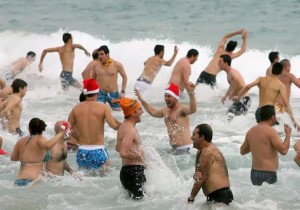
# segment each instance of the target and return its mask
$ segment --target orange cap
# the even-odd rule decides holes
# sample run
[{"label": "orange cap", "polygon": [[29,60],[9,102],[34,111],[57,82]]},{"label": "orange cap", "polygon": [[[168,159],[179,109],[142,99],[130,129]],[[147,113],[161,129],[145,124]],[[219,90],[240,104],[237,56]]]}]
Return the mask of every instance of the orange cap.
[{"label": "orange cap", "polygon": [[136,100],[128,98],[122,98],[117,100],[112,100],[113,103],[120,103],[120,105],[123,111],[125,117],[130,116],[132,114],[141,107],[141,103]]}]

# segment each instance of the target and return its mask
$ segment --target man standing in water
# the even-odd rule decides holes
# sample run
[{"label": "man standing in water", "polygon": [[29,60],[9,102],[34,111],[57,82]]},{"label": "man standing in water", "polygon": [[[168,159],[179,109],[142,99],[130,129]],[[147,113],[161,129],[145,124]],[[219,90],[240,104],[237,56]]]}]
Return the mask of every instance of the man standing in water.
[{"label": "man standing in water", "polygon": [[180,59],[176,64],[172,72],[171,76],[169,80],[169,84],[174,83],[172,84],[178,85],[181,92],[182,93],[189,85],[189,78],[191,74],[191,64],[193,64],[197,61],[199,53],[196,49],[190,49],[187,54],[186,57]]},{"label": "man standing in water", "polygon": [[178,102],[180,93],[177,85],[171,83],[169,87],[165,91],[165,96],[166,107],[161,108],[157,109],[152,106],[145,101],[138,90],[135,90],[135,93],[145,109],[152,117],[159,118],[164,118],[165,125],[166,125],[169,138],[169,142],[172,147],[176,153],[180,153],[189,151],[192,147],[192,142],[190,138],[189,119],[189,115],[190,115],[196,112],[197,108],[194,92],[195,86],[194,84],[190,83],[187,84],[187,89],[190,100],[190,106],[182,105]]},{"label": "man standing in water", "polygon": [[136,128],[136,123],[139,123],[141,120],[141,116],[143,112],[141,105],[138,101],[127,98],[121,98],[119,102],[123,111],[125,119],[121,125],[118,130],[117,136],[117,140],[116,149],[119,153],[122,160],[122,167],[120,173],[120,178],[121,182],[125,189],[129,191],[129,195],[134,199],[142,199],[144,196],[144,191],[143,187],[146,180],[144,173],[145,165],[144,156],[144,152],[141,147],[141,142],[140,137]]},{"label": "man standing in water", "polygon": [[[202,71],[197,80],[196,86],[200,83],[204,83],[211,86],[213,89],[216,85],[216,77],[217,75],[222,69],[219,68],[218,64],[220,56],[220,55],[225,54],[229,55],[232,59],[234,59],[238,57],[244,53],[246,49],[247,44],[248,32],[243,29],[240,29],[240,30],[226,34],[222,39],[219,44],[217,49],[212,59],[207,66],[204,71]],[[234,51],[237,45],[237,42],[232,40],[228,42],[228,43],[225,49],[225,45],[228,39],[241,33],[243,41],[242,46],[240,50],[234,53],[233,51]]]},{"label": "man standing in water", "polygon": [[78,136],[78,140],[79,146],[76,157],[76,161],[80,169],[87,170],[93,174],[98,174],[105,171],[105,167],[102,166],[108,165],[108,155],[107,150],[104,145],[104,123],[107,122],[110,127],[116,130],[119,128],[120,123],[113,116],[110,108],[106,105],[102,103],[97,102],[97,98],[99,90],[99,87],[97,83],[94,79],[88,79],[84,81],[84,93],[86,96],[86,100],[74,106],[69,116],[68,120],[72,127],[76,129],[76,133]]},{"label": "man standing in water", "polygon": [[198,149],[198,152],[196,158],[195,174],[194,175],[195,182],[192,189],[190,196],[188,199],[188,203],[193,203],[196,196],[202,187],[204,193],[207,198],[207,202],[219,202],[224,203],[228,205],[233,199],[233,195],[230,189],[230,185],[228,171],[227,167],[226,162],[221,152],[212,142],[213,132],[211,128],[208,124],[201,124],[197,125],[193,132],[192,138],[194,148]]},{"label": "man standing in water", "polygon": [[289,149],[290,143],[291,128],[288,125],[284,124],[284,129],[286,136],[283,142],[280,137],[276,130],[272,127],[276,121],[275,109],[273,105],[261,106],[260,113],[261,122],[251,128],[247,133],[244,141],[240,148],[240,154],[244,155],[251,152],[252,156],[252,160],[251,179],[253,185],[260,185],[264,182],[271,184],[275,183],[277,180],[277,171],[279,164],[278,152],[282,155],[286,155]]},{"label": "man standing in water", "polygon": [[[107,46],[103,45],[98,49],[99,55],[99,62],[94,66],[92,78],[96,80],[99,86],[99,90],[98,101],[104,103],[108,102],[112,109],[116,110],[120,110],[120,106],[116,103],[112,103],[112,100],[115,100],[119,98],[123,98],[125,95],[125,90],[127,83],[127,76],[122,64],[110,58],[109,54],[109,50]],[[118,73],[122,78],[122,82],[120,94],[118,87]]]},{"label": "man standing in water", "polygon": [[62,66],[62,71],[60,75],[61,84],[64,91],[68,90],[69,86],[71,85],[77,88],[82,88],[82,85],[72,76],[73,72],[73,67],[75,54],[74,51],[77,48],[83,50],[86,55],[90,57],[90,54],[82,45],[78,44],[73,44],[73,39],[71,34],[69,33],[64,33],[62,38],[64,43],[65,43],[64,46],[45,49],[42,54],[40,60],[39,67],[40,73],[43,69],[43,61],[47,53],[50,53],[55,52],[59,53],[60,59]]},{"label": "man standing in water", "polygon": [[176,45],[174,48],[174,53],[170,60],[166,61],[163,59],[164,55],[164,46],[162,45],[156,45],[154,49],[154,51],[155,55],[150,57],[144,63],[145,66],[142,74],[137,80],[134,89],[138,89],[139,91],[143,92],[148,89],[159,72],[162,66],[163,65],[167,66],[171,66],[173,63],[175,59],[178,52],[178,49]]}]

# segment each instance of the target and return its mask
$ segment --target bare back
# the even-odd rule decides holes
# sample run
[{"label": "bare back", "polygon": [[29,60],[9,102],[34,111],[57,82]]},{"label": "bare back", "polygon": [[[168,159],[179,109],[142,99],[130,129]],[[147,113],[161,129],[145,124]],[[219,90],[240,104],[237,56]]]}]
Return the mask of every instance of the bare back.
[{"label": "bare back", "polygon": [[99,63],[101,63],[97,60],[92,60],[86,67],[82,73],[82,77],[83,79],[87,79],[92,78],[93,74],[93,70],[95,66]]},{"label": "bare back", "polygon": [[63,138],[61,141],[62,142],[59,142],[52,147],[50,151],[51,153],[51,160],[47,161],[46,166],[46,170],[49,174],[49,172],[54,175],[64,176],[64,162],[67,158],[67,142],[64,142]]},{"label": "bare back", "polygon": [[179,87],[182,92],[185,88],[185,84],[186,84],[189,82],[189,78],[191,74],[191,68],[189,60],[185,57],[186,58],[181,58],[176,64],[172,72],[169,82],[169,84],[173,83],[179,86]]},{"label": "bare back", "polygon": [[208,73],[213,75],[217,75],[221,70],[218,64],[220,57],[222,54],[226,54],[231,56],[231,53],[228,52],[221,48],[222,49],[218,49],[215,53],[213,57],[210,61],[206,67],[204,71]]},{"label": "bare back", "polygon": [[165,61],[161,58],[158,56],[153,56],[149,58],[148,58],[146,62],[145,63],[144,69],[142,75],[140,76],[147,81],[149,81],[151,84],[155,78],[160,70],[162,65],[163,65]]},{"label": "bare back", "polygon": [[73,72],[73,66],[75,54],[74,53],[74,49],[73,45],[69,45],[67,44],[63,46],[58,48],[58,52],[60,57],[60,59],[62,66],[62,70],[64,71]]},{"label": "bare back", "polygon": [[172,109],[165,107],[163,110],[164,121],[167,128],[170,144],[173,148],[176,148],[180,146],[192,144],[191,135],[189,127],[189,115],[186,115],[182,110],[182,105],[181,105],[176,109]]},{"label": "bare back", "polygon": [[73,127],[76,127],[76,132],[79,138],[78,141],[80,145],[104,145],[104,124],[109,111],[110,111],[108,106],[104,104],[100,103],[96,101],[86,101],[78,104],[74,107],[69,116],[68,122],[69,121]]}]

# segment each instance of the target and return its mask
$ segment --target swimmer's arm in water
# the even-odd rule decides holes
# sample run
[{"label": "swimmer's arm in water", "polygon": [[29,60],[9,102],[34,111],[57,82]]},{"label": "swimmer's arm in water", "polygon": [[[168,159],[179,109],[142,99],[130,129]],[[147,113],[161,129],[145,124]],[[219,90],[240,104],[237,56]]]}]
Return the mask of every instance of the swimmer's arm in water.
[{"label": "swimmer's arm in water", "polygon": [[250,152],[250,148],[248,142],[247,134],[248,135],[247,133],[244,141],[240,148],[240,154],[243,155],[248,154]]},{"label": "swimmer's arm in water", "polygon": [[221,99],[222,104],[224,104],[224,103],[227,99],[232,91],[232,86],[230,85],[226,93]]},{"label": "swimmer's arm in water", "polygon": [[163,118],[163,108],[159,109],[155,109],[154,107],[149,104],[143,99],[139,90],[135,89],[134,91],[136,96],[137,96],[139,100],[142,104],[146,111],[153,117],[159,118]]}]

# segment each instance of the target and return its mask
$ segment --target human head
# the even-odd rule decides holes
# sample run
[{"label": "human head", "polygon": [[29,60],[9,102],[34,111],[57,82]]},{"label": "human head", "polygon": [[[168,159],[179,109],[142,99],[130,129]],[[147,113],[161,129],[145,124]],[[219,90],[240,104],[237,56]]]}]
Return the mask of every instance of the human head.
[{"label": "human head", "polygon": [[[127,119],[131,116],[137,113],[139,113],[138,118],[142,113],[141,103],[136,100],[129,98],[122,98],[118,100],[113,100],[113,103],[120,103],[120,105],[123,111],[124,117],[126,119]],[[139,120],[138,121],[141,119],[139,117]]]},{"label": "human head", "polygon": [[92,54],[93,60],[97,60],[99,56],[99,52],[98,49],[95,49]]},{"label": "human head", "polygon": [[106,62],[109,58],[109,50],[107,46],[105,45],[104,45],[99,48],[98,49],[99,56],[98,57],[101,63],[103,64],[107,63]]},{"label": "human head", "polygon": [[290,72],[291,66],[290,61],[288,59],[284,59],[279,62],[284,66],[282,67],[288,72]]},{"label": "human head", "polygon": [[97,94],[98,94],[99,90],[99,86],[95,79],[85,79],[83,82],[84,89],[83,92],[86,97],[91,97]]},{"label": "human head", "polygon": [[98,50],[99,52],[102,51],[106,54],[109,54],[109,50],[107,46],[105,45],[103,45],[99,47]]},{"label": "human head", "polygon": [[237,45],[237,41],[234,41],[230,40],[227,44],[225,50],[225,51],[230,52],[230,53],[234,51]]},{"label": "human head", "polygon": [[279,60],[279,52],[275,51],[273,51],[269,53],[269,60],[271,63],[272,65],[274,62],[278,62]]},{"label": "human head", "polygon": [[180,91],[178,85],[177,85],[173,83],[172,82],[166,90],[165,89],[165,94],[169,94],[170,95],[177,100],[179,99]]},{"label": "human head", "polygon": [[29,51],[26,55],[27,58],[31,57],[33,57],[31,58],[36,57],[36,53],[32,51]]},{"label": "human head", "polygon": [[223,54],[219,57],[223,59],[223,62],[228,64],[228,66],[231,66],[231,62],[232,60],[230,56],[231,55],[225,54]]},{"label": "human head", "polygon": [[210,142],[208,143],[212,142],[213,133],[212,129],[210,125],[203,123],[205,124],[200,124],[196,126],[196,129],[198,129],[198,134],[200,138],[203,135],[206,142]]},{"label": "human head", "polygon": [[192,64],[196,62],[198,58],[199,52],[195,49],[190,49],[187,54],[186,57],[190,60],[190,64]]},{"label": "human head", "polygon": [[18,79],[16,79],[12,82],[11,86],[13,90],[13,93],[18,93],[20,92],[20,88],[23,89],[28,86],[27,85],[27,84],[24,80],[20,79],[16,78]]},{"label": "human head", "polygon": [[64,43],[67,43],[71,38],[72,40],[72,35],[69,33],[64,33],[62,38]]},{"label": "human head", "polygon": [[277,62],[273,64],[272,69],[272,74],[275,75],[280,75],[281,74],[283,70],[283,65],[279,62]]},{"label": "human head", "polygon": [[162,45],[157,45],[154,47],[154,51],[155,55],[159,55],[161,52],[164,53],[164,46]]},{"label": "human head", "polygon": [[43,130],[44,132],[46,127],[47,126],[44,121],[38,118],[32,118],[29,123],[29,129],[30,135],[33,135],[42,134]]},{"label": "human head", "polygon": [[[268,121],[272,116],[276,117],[275,108],[273,105],[264,105],[266,106],[262,106],[260,109],[259,114],[262,122],[263,121]],[[276,119],[274,122],[275,124]]]},{"label": "human head", "polygon": [[62,123],[68,124],[68,126],[71,130],[71,126],[69,122],[64,120],[60,120],[56,122],[54,126],[54,130],[57,135],[61,129],[61,126],[64,124]]}]

